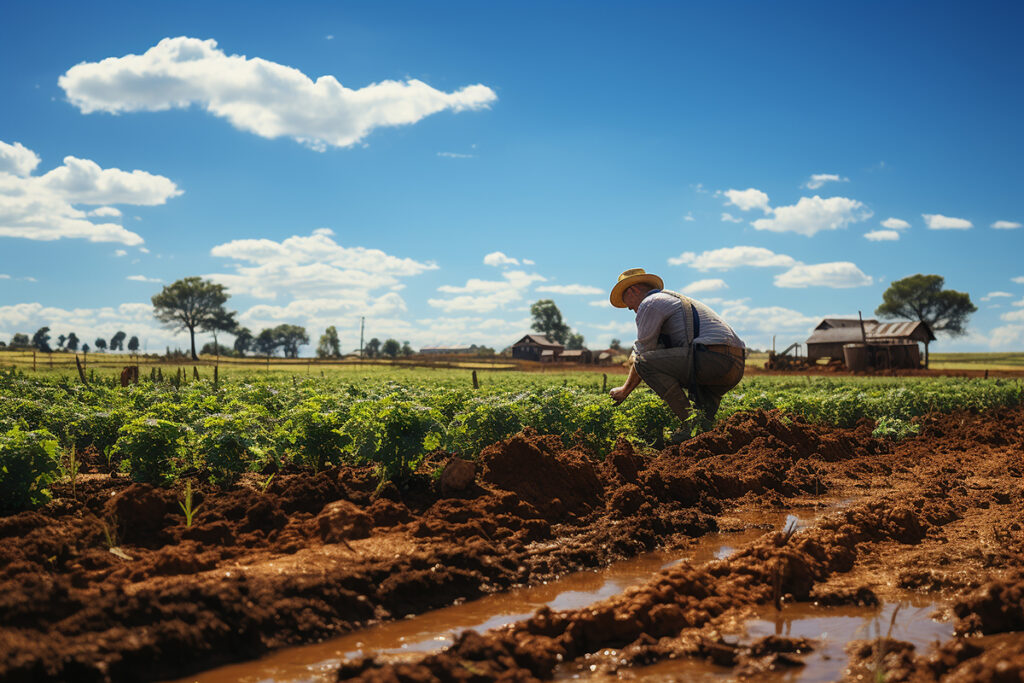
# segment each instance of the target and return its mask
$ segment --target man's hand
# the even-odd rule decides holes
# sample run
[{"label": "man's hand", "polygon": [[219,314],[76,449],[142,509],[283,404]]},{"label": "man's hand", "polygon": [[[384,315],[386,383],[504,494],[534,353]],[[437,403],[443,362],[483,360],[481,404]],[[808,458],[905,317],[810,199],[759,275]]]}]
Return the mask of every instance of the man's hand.
[{"label": "man's hand", "polygon": [[616,404],[620,404],[629,394],[632,390],[626,384],[618,387],[614,388],[609,391],[610,396]]}]

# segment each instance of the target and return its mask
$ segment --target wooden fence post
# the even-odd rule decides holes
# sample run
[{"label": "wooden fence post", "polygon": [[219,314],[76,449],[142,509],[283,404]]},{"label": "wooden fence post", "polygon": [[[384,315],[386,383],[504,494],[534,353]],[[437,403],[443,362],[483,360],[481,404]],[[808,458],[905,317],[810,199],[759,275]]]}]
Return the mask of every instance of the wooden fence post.
[{"label": "wooden fence post", "polygon": [[479,386],[477,372],[475,369],[472,372],[472,379],[473,389],[475,390],[479,389]]},{"label": "wooden fence post", "polygon": [[607,393],[607,374],[603,372],[602,393]]},{"label": "wooden fence post", "polygon": [[79,361],[78,355],[75,353],[75,360],[79,375],[82,382],[87,388],[89,385],[84,372],[82,364]]},{"label": "wooden fence post", "polygon": [[37,370],[36,365],[36,351],[33,351],[33,370],[34,372]]}]

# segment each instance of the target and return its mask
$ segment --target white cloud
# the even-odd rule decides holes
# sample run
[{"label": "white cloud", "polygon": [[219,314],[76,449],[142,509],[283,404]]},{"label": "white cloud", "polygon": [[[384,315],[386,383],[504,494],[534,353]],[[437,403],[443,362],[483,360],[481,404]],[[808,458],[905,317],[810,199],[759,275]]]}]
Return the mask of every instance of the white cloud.
[{"label": "white cloud", "polygon": [[692,212],[688,212],[686,216],[683,217],[683,220],[687,222],[692,222],[696,220],[694,216],[693,217]]},{"label": "white cloud", "polygon": [[721,221],[726,222],[739,223],[743,222],[743,218],[733,217],[730,213],[726,212],[722,212],[721,217]]},{"label": "white cloud", "polygon": [[41,161],[35,152],[26,148],[20,142],[15,142],[13,145],[0,141],[0,173],[5,173],[20,177],[28,177]]},{"label": "white cloud", "polygon": [[778,207],[770,210],[774,217],[758,219],[751,223],[756,230],[766,230],[774,232],[793,232],[808,236],[812,236],[822,230],[835,230],[870,217],[873,213],[859,201],[842,197],[832,197],[824,199],[816,195],[812,197],[802,197],[796,205]]},{"label": "white cloud", "polygon": [[[158,205],[183,193],[167,178],[138,170],[127,172],[115,168],[103,169],[94,161],[68,156],[61,165],[40,176],[24,175],[0,171],[0,236],[47,241],[68,238],[80,238],[95,242],[116,242],[128,245],[139,245],[143,243],[142,237],[113,222],[93,222],[88,218],[120,216],[120,212],[107,204]],[[76,204],[104,205],[89,213],[75,207]],[[20,172],[36,166],[22,161],[16,171]],[[11,149],[21,148],[15,154],[33,153],[23,147],[6,145]]]},{"label": "white cloud", "polygon": [[614,308],[608,299],[601,299],[597,300],[589,301],[588,305],[601,308]]},{"label": "white cloud", "polygon": [[999,317],[1003,320],[1009,322],[1019,322],[1024,323],[1024,308],[1021,308],[1021,310],[1012,311],[1010,312],[1004,313]]},{"label": "white cloud", "polygon": [[989,301],[996,298],[1012,298],[1014,295],[1010,293],[1001,291],[988,292],[990,293],[980,299],[983,301]]},{"label": "white cloud", "polygon": [[745,211],[753,209],[760,209],[767,213],[771,211],[769,204],[769,196],[765,193],[754,188],[749,188],[745,190],[738,190],[730,189],[722,193],[727,199],[726,204],[737,206],[740,210]]},{"label": "white cloud", "polygon": [[522,264],[524,265],[528,265],[530,266],[535,265],[535,261],[530,259],[522,259]]},{"label": "white cloud", "polygon": [[715,278],[716,279],[704,279],[695,281],[684,287],[681,291],[685,294],[694,294],[708,292],[712,292],[728,288],[724,280]]},{"label": "white cloud", "polygon": [[990,227],[997,229],[1015,229],[1023,227],[1021,223],[1012,221],[999,220],[992,223]]},{"label": "white cloud", "polygon": [[1015,277],[1011,279],[1014,283],[1020,284],[1024,284],[1024,276],[1018,276],[1020,277]]},{"label": "white cloud", "polygon": [[110,338],[117,330],[123,330],[130,336],[138,336],[151,351],[162,351],[165,345],[175,346],[188,343],[187,335],[175,335],[159,326],[153,315],[153,306],[149,303],[130,302],[111,307],[66,309],[44,305],[40,303],[28,303],[0,306],[0,338],[6,339],[17,332],[31,334],[42,326],[50,326],[51,346],[56,346],[58,335],[75,332],[82,342],[93,346],[93,342],[97,337]]},{"label": "white cloud", "polygon": [[764,267],[787,267],[797,264],[796,260],[789,256],[775,253],[765,248],[749,246],[737,246],[705,251],[698,255],[692,252],[685,252],[678,257],[669,258],[668,262],[672,265],[688,265],[700,271],[717,270],[727,270],[743,266]]},{"label": "white cloud", "polygon": [[870,241],[898,241],[900,238],[900,232],[893,230],[876,230],[865,233],[864,237]]},{"label": "white cloud", "polygon": [[4,274],[0,273],[0,279],[11,279],[11,276],[8,274]]},{"label": "white cloud", "polygon": [[345,87],[331,74],[313,80],[298,69],[259,58],[224,54],[215,41],[183,37],[165,38],[142,54],[108,58],[98,62],[83,62],[69,69],[58,81],[73,105],[86,114],[98,111],[113,113],[166,110],[197,105],[214,115],[228,120],[236,128],[267,138],[288,137],[316,149],[353,146],[378,127],[411,124],[443,110],[461,111],[487,108],[497,99],[493,90],[479,83],[450,93],[439,91],[419,80],[381,81],[356,90]]},{"label": "white cloud", "polygon": [[324,228],[309,236],[292,236],[279,243],[268,239],[250,239],[236,240],[213,247],[210,255],[235,260],[234,273],[206,275],[226,286],[232,294],[248,294],[258,298],[275,299],[278,295],[300,299],[330,296],[344,297],[365,296],[372,290],[398,284],[398,278],[414,276],[439,267],[435,264],[391,255],[380,250],[361,247],[345,247],[336,243]]},{"label": "white cloud", "polygon": [[907,221],[893,217],[891,217],[881,222],[882,226],[890,230],[901,230],[908,229],[912,226]]},{"label": "white cloud", "polygon": [[438,157],[458,159],[466,159],[473,158],[476,156],[472,154],[459,153],[451,152],[438,152],[437,155]]},{"label": "white cloud", "polygon": [[463,286],[443,285],[437,288],[442,293],[460,295],[446,299],[436,298],[428,299],[429,305],[449,313],[460,312],[487,313],[521,301],[525,293],[533,283],[547,280],[538,274],[516,270],[502,272],[502,280],[494,281],[471,278]]},{"label": "white cloud", "polygon": [[794,310],[778,306],[758,307],[749,307],[747,298],[739,300],[724,302],[723,306],[719,312],[724,320],[742,337],[746,334],[773,334],[777,332],[794,331],[800,331],[809,329],[819,322],[820,318],[811,317]]},{"label": "white cloud", "polygon": [[127,280],[134,281],[150,283],[161,283],[162,280],[158,278],[153,278],[147,277],[143,275],[133,275],[125,277]]},{"label": "white cloud", "polygon": [[549,285],[537,287],[537,292],[547,292],[566,295],[591,295],[602,294],[605,290],[598,287],[576,284],[569,285]]},{"label": "white cloud", "polygon": [[774,282],[777,287],[790,288],[822,287],[837,288],[848,288],[871,285],[873,281],[871,277],[866,275],[854,264],[850,262],[833,262],[810,265],[800,264],[795,266],[774,278]]},{"label": "white cloud", "polygon": [[995,349],[999,348],[1004,349],[1019,349],[1024,342],[1024,325],[1011,324],[994,328],[990,332],[988,336],[988,341],[990,346]]},{"label": "white cloud", "polygon": [[483,262],[486,265],[497,267],[509,265],[519,266],[520,264],[519,260],[508,256],[499,250],[485,255]]},{"label": "white cloud", "polygon": [[848,178],[841,177],[836,174],[813,174],[809,180],[803,185],[808,189],[814,190],[818,189],[828,182],[848,182]]},{"label": "white cloud", "polygon": [[921,214],[929,229],[935,230],[950,229],[969,229],[973,227],[972,223],[965,219],[953,217],[949,217],[939,214]]}]

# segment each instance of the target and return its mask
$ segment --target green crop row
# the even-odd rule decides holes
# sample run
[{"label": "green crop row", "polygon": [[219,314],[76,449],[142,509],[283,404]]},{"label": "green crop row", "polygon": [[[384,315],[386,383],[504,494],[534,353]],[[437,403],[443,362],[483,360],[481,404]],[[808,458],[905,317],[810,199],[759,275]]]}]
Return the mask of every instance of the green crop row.
[{"label": "green crop row", "polygon": [[[228,382],[147,381],[125,388],[96,379],[89,387],[62,380],[37,380],[16,372],[0,372],[0,508],[17,509],[44,502],[69,453],[93,452],[137,481],[166,484],[184,475],[201,477],[215,484],[230,485],[246,471],[271,472],[286,466],[315,471],[338,464],[374,464],[382,482],[402,479],[415,469],[428,451],[440,449],[474,459],[482,449],[527,427],[560,436],[566,445],[579,444],[598,457],[608,451],[620,435],[645,445],[659,445],[668,430],[681,426],[660,399],[645,389],[637,390],[622,406],[614,406],[593,374],[573,378],[520,373],[470,389],[461,373],[403,374],[401,383],[380,373],[357,381],[322,378],[262,378]],[[1024,403],[1020,383],[1002,380],[920,379],[887,381],[749,379],[726,397],[718,418],[743,410],[778,409],[828,424],[847,427],[866,417],[877,422],[877,435],[898,438],[914,433],[913,417],[936,411],[981,410]]]}]

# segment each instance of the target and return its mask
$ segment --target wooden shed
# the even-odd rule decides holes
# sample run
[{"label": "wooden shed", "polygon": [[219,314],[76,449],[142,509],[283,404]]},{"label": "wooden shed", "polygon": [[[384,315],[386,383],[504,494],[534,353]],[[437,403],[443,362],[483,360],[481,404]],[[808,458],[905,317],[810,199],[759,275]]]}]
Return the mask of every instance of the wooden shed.
[{"label": "wooden shed", "polygon": [[512,356],[516,359],[539,361],[556,361],[564,350],[564,345],[549,340],[542,335],[528,334],[512,345]]},{"label": "wooden shed", "polygon": [[[815,329],[806,342],[808,362],[813,363],[819,359],[844,360],[843,346],[847,344],[862,344],[866,340],[869,345],[901,345],[920,342],[925,344],[925,363],[927,367],[927,350],[929,342],[936,340],[928,325],[921,321],[882,323],[872,319],[863,321],[863,334],[860,319],[825,318]],[[901,357],[912,358],[907,354],[901,354]]]},{"label": "wooden shed", "polygon": [[593,355],[591,351],[587,349],[576,349],[570,350],[569,349],[562,351],[558,359],[564,362],[587,363],[587,364],[592,362]]}]

